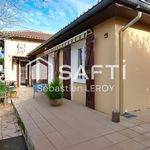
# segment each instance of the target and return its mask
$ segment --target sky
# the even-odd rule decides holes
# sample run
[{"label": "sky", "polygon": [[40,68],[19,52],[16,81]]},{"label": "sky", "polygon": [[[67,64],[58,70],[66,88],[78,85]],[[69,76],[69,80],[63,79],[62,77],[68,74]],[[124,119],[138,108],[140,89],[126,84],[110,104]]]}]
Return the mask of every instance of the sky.
[{"label": "sky", "polygon": [[45,0],[45,2],[42,2],[42,0],[20,0],[18,7],[18,11],[19,10],[17,14],[18,19],[17,23],[14,23],[17,25],[13,25],[13,27],[5,29],[6,30],[30,30],[44,32],[53,34],[57,32],[72,21],[82,14],[98,2],[98,0]]}]

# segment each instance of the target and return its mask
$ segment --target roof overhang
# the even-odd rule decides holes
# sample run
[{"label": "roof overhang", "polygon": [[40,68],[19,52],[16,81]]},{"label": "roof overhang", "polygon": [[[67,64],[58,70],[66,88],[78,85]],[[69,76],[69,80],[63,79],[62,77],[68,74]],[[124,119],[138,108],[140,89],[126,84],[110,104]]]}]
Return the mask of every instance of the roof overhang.
[{"label": "roof overhang", "polygon": [[41,43],[45,41],[46,40],[39,39],[29,38],[23,37],[9,36],[1,36],[1,39],[5,40],[8,39],[20,41],[24,41],[35,42]]},{"label": "roof overhang", "polygon": [[14,60],[25,61],[30,61],[34,59],[35,59],[35,57],[31,57],[21,56],[12,56],[13,61]]},{"label": "roof overhang", "polygon": [[23,40],[24,41],[28,41],[41,43],[45,41],[46,40],[32,38],[22,37],[7,37],[4,39],[8,39],[22,41]]},{"label": "roof overhang", "polygon": [[[142,11],[143,13],[142,20],[141,18],[140,22],[145,24],[150,25],[150,5],[148,5],[144,3],[139,0],[103,0],[103,1],[95,6],[87,12],[78,18],[67,26],[61,30],[49,39],[48,40],[44,42],[28,54],[30,56],[34,56],[43,52],[63,42],[80,33],[90,28],[92,28],[96,25],[112,17],[117,16],[129,19],[133,19],[137,14],[137,11]],[[140,8],[137,8],[138,5],[140,5]]]}]

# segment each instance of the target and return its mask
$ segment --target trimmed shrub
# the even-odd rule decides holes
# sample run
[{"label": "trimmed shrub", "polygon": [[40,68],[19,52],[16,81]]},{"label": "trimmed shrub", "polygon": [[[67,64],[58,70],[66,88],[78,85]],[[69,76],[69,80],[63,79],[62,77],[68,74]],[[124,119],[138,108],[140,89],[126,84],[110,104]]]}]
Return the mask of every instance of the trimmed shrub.
[{"label": "trimmed shrub", "polygon": [[63,89],[61,84],[59,80],[57,79],[54,80],[54,81],[47,85],[46,92],[46,94],[49,99],[50,100],[54,100],[63,98]]}]

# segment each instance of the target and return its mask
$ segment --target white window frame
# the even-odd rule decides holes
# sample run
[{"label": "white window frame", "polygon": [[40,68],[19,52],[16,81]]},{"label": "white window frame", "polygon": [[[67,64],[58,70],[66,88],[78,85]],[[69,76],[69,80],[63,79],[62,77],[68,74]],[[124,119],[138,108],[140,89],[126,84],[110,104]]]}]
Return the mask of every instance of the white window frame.
[{"label": "white window frame", "polygon": [[[82,50],[82,57],[81,58],[82,60],[81,61],[82,61],[82,66],[84,67],[85,70],[85,64],[86,62],[85,62],[86,61],[86,48],[85,47],[82,47],[77,49],[77,55],[78,55],[78,51],[80,49]],[[78,78],[73,80],[74,83],[82,83],[85,84],[86,83],[86,79],[85,78]],[[77,61],[77,64],[79,60]],[[79,67],[79,65],[77,65]],[[78,68],[75,68],[78,69]],[[78,58],[79,59],[79,58]],[[77,70],[76,71],[77,71]]]}]

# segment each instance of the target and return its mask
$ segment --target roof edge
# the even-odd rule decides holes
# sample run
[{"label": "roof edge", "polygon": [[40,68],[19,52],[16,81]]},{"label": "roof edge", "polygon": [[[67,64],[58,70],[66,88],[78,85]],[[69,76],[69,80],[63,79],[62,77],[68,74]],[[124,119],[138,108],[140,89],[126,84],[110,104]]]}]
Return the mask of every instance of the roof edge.
[{"label": "roof edge", "polygon": [[99,11],[105,7],[107,7],[112,4],[115,3],[116,0],[102,0],[102,1],[95,5],[86,12],[78,17],[78,18],[73,21],[66,26],[55,34],[50,38],[46,41],[44,42],[28,54],[28,55],[32,55],[32,53],[33,53],[40,48],[46,44],[54,40],[63,34],[67,31],[69,30],[84,20],[90,15],[92,15],[98,11]]},{"label": "roof edge", "polygon": [[75,20],[66,26],[46,41],[44,42],[36,48],[29,53],[28,52],[29,57],[31,55],[35,55],[34,53],[40,49],[45,46],[46,48],[46,44],[48,44],[50,42],[54,41],[54,40],[59,38],[59,37],[75,27],[77,25],[86,20],[91,16],[97,12],[98,12],[105,8],[110,6],[111,5],[116,3],[121,4],[122,4],[129,7],[134,9],[137,10],[137,7],[139,4],[140,8],[138,10],[146,13],[150,14],[150,5],[147,4],[139,0],[102,0],[102,1],[95,5],[90,9],[86,12],[80,16]]}]

